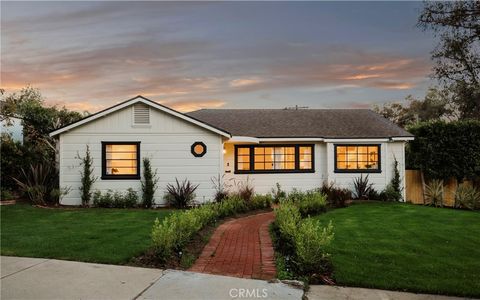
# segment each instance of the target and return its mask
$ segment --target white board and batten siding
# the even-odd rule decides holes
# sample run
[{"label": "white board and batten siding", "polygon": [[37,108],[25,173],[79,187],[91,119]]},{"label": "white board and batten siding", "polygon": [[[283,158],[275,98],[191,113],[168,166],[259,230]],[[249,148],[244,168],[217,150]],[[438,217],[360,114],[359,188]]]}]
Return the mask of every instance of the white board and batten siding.
[{"label": "white board and batten siding", "polygon": [[[134,111],[133,105],[120,110],[73,129],[60,135],[59,139],[60,151],[60,187],[70,187],[71,191],[61,200],[61,204],[70,205],[81,205],[80,194],[80,160],[76,157],[85,155],[86,146],[89,146],[93,160],[94,173],[98,178],[91,189],[105,192],[110,189],[114,191],[125,191],[129,188],[135,189],[141,199],[141,180],[101,179],[102,167],[102,142],[140,142],[140,160],[148,156],[151,160],[153,170],[157,170],[157,175],[159,179],[158,188],[155,194],[155,204],[160,205],[166,205],[163,198],[167,183],[174,183],[176,177],[180,181],[186,179],[199,186],[196,191],[196,202],[209,201],[214,193],[211,178],[223,173],[222,148],[222,136],[154,108],[149,108],[149,115],[143,110]],[[194,157],[191,152],[191,145],[195,142],[203,142],[207,147],[207,153],[202,157]],[[140,161],[140,173],[143,173],[143,163]]]}]

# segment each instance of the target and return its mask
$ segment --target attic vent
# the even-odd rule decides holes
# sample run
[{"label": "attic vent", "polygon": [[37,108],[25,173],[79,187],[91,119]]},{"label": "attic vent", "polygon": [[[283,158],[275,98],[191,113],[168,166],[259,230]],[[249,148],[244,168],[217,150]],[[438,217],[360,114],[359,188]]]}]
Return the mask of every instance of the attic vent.
[{"label": "attic vent", "polygon": [[150,111],[149,107],[143,104],[135,104],[134,107],[134,124],[150,124]]}]

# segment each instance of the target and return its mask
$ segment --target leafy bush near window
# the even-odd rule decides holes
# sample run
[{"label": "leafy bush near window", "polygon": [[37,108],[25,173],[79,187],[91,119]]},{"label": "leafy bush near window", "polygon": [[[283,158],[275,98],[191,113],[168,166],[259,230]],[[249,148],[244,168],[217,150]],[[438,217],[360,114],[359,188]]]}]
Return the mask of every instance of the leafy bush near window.
[{"label": "leafy bush near window", "polygon": [[298,278],[305,277],[309,280],[316,276],[327,272],[330,267],[328,248],[333,238],[333,226],[331,223],[325,228],[321,228],[319,222],[309,218],[303,219],[302,220],[300,210],[293,201],[288,200],[281,203],[279,207],[275,209],[276,219],[272,227],[272,234],[276,250],[281,253],[277,257],[283,257],[284,259],[281,263],[287,272]]},{"label": "leafy bush near window", "polygon": [[118,192],[119,191],[114,192],[110,190],[103,194],[98,190],[93,193],[93,204],[95,207],[108,208],[133,208],[139,206],[139,198],[137,192],[130,188],[124,193]]},{"label": "leafy bush near window", "polygon": [[474,187],[470,185],[463,183],[458,186],[455,195],[455,207],[468,209],[472,210],[476,210],[480,209],[480,192]]},{"label": "leafy bush near window", "polygon": [[373,183],[369,183],[369,176],[363,177],[363,173],[361,176],[354,179],[354,198],[357,200],[367,200],[371,191],[373,187]]},{"label": "leafy bush near window", "polygon": [[193,185],[190,181],[186,179],[180,184],[176,177],[176,185],[168,184],[166,187],[167,192],[164,197],[167,201],[169,205],[178,208],[186,208],[192,205],[195,197],[195,191],[199,185]]},{"label": "leafy bush near window", "polygon": [[287,194],[284,190],[281,189],[281,185],[277,182],[275,188],[272,188],[272,192],[271,192],[273,199],[273,203],[278,204],[278,203],[286,198]]},{"label": "leafy bush near window", "polygon": [[295,203],[297,206],[301,215],[304,217],[321,213],[326,211],[326,207],[327,203],[325,195],[317,191],[307,191],[305,195],[302,200]]},{"label": "leafy bush near window", "polygon": [[79,188],[81,194],[81,198],[82,204],[85,207],[89,206],[92,196],[91,188],[97,179],[93,174],[94,171],[93,166],[93,160],[90,154],[90,150],[88,144],[86,147],[86,152],[84,157],[80,157],[77,153],[77,157],[82,161],[80,163],[82,167],[81,176],[81,185]]},{"label": "leafy bush near window", "polygon": [[193,237],[196,233],[207,225],[213,223],[218,219],[246,212],[250,209],[254,209],[263,208],[268,198],[264,198],[264,196],[254,196],[257,198],[248,203],[237,195],[228,197],[221,202],[207,204],[184,211],[173,214],[166,218],[161,222],[157,219],[153,226],[151,234],[156,257],[160,262],[164,262],[174,255],[180,256],[185,246]]},{"label": "leafy bush near window", "polygon": [[151,208],[154,203],[154,195],[157,188],[158,180],[157,175],[157,171],[153,172],[152,170],[150,158],[145,157],[143,160],[143,171],[142,192],[142,206],[145,208]]},{"label": "leafy bush near window", "polygon": [[321,188],[320,187],[320,192],[326,195],[327,197],[327,201],[330,207],[339,208],[345,207],[346,205],[346,201],[352,199],[351,191],[347,189],[335,187],[335,183],[330,183],[324,182]]},{"label": "leafy bush near window", "polygon": [[444,193],[443,180],[433,179],[430,183],[425,186],[425,196],[426,204],[428,205],[432,205],[436,207],[443,207]]}]

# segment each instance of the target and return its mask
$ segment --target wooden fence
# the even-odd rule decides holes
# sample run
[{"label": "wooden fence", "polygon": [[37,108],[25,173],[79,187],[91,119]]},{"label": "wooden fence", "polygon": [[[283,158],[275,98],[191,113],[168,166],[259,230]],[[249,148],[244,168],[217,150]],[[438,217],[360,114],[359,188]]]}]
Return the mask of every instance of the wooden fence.
[{"label": "wooden fence", "polygon": [[[422,181],[422,176],[421,171],[417,170],[406,170],[405,173],[406,195],[406,201],[415,204],[424,204],[424,193]],[[458,185],[456,178],[452,178],[444,182],[444,206],[448,206],[453,207],[455,202],[454,197]]]}]

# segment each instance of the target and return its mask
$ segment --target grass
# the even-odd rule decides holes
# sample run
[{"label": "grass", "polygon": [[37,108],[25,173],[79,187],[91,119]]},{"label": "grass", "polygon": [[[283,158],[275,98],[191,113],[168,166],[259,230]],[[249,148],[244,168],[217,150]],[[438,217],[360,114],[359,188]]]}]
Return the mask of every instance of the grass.
[{"label": "grass", "polygon": [[1,206],[1,255],[51,258],[101,263],[120,264],[126,263],[133,257],[140,255],[151,246],[150,232],[155,218],[161,219],[170,214],[171,210],[112,209],[101,209],[97,208],[83,209],[53,209],[37,208],[27,205]]},{"label": "grass", "polygon": [[330,251],[334,268],[334,278],[339,285],[355,286],[373,288],[476,297],[480,297],[480,212],[474,212],[396,203],[369,203],[355,205],[345,208],[334,210],[316,217],[326,226],[329,220],[333,220],[335,236]]}]

